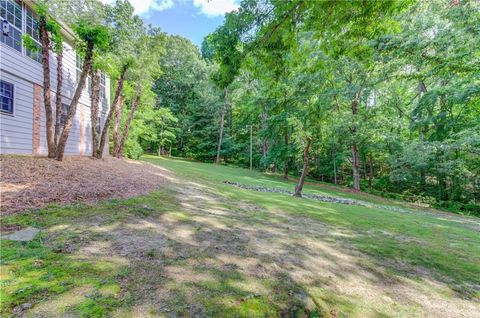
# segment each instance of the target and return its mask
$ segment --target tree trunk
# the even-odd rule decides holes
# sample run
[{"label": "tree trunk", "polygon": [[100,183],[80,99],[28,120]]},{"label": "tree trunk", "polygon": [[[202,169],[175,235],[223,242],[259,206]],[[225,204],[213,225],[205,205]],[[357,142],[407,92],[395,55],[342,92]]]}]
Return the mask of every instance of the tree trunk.
[{"label": "tree trunk", "polygon": [[118,105],[123,88],[127,68],[128,67],[124,66],[117,82],[117,87],[115,93],[114,99],[109,111],[102,130],[101,135],[99,147],[97,151],[97,157],[102,159],[103,155],[104,149],[106,143],[106,139],[110,123]]},{"label": "tree trunk", "polygon": [[179,133],[181,134],[179,139],[178,150],[181,152],[183,152],[184,144],[184,138],[183,133]]},{"label": "tree trunk", "polygon": [[422,80],[421,82],[420,80],[418,88],[419,92],[419,98],[421,98],[426,91],[427,93],[427,89],[425,84]]},{"label": "tree trunk", "polygon": [[420,171],[420,187],[422,191],[425,191],[426,187],[426,177],[425,172],[422,168]]},{"label": "tree trunk", "polygon": [[126,140],[128,136],[130,125],[134,117],[134,114],[138,105],[141,93],[142,88],[141,84],[138,84],[136,94],[133,101],[130,111],[123,130],[122,136],[119,143],[117,153],[114,155],[118,158],[122,158],[123,156],[123,150]]},{"label": "tree trunk", "polygon": [[366,155],[364,155],[363,158],[363,174],[362,179],[364,179],[364,181],[367,177],[367,162]]},{"label": "tree trunk", "polygon": [[288,130],[286,130],[284,138],[286,149],[286,155],[284,160],[285,160],[284,170],[284,174],[283,178],[287,180],[288,180],[289,167],[288,164],[289,157],[288,152],[289,141]]},{"label": "tree trunk", "polygon": [[[268,141],[266,137],[264,137],[262,143],[262,157],[264,164],[266,161],[266,160],[268,149]],[[267,107],[264,107],[264,112],[263,110],[261,117],[262,123],[262,127],[265,131],[267,128],[267,121],[268,117],[267,110],[268,112]]]},{"label": "tree trunk", "polygon": [[123,97],[124,96],[120,95],[118,105],[116,108],[114,115],[113,136],[112,135],[113,141],[113,154],[116,158],[119,151],[120,134],[120,130],[121,120],[123,113]]},{"label": "tree trunk", "polygon": [[77,106],[83,90],[84,88],[87,76],[91,69],[92,60],[93,52],[93,44],[89,44],[86,50],[86,54],[84,63],[79,82],[73,97],[70,107],[59,142],[57,149],[57,160],[62,161],[64,157],[64,153],[70,130],[73,123],[73,119],[75,115]]},{"label": "tree trunk", "polygon": [[[353,141],[352,146],[352,155],[353,177],[353,188],[356,190],[360,190],[360,186],[359,163],[359,159],[358,148],[356,138],[356,131],[357,133],[356,123],[354,123],[351,129],[351,133]],[[354,98],[351,104],[351,108],[352,114],[355,117],[358,113],[358,105],[359,93],[356,93]]]},{"label": "tree trunk", "polygon": [[333,166],[334,180],[334,184],[337,184],[337,177],[336,160],[336,150],[334,150],[333,155]]},{"label": "tree trunk", "polygon": [[443,173],[439,173],[437,177],[438,181],[439,191],[439,199],[442,200],[448,200],[448,198],[446,196],[446,185],[445,176]]},{"label": "tree trunk", "polygon": [[91,120],[92,142],[92,157],[98,158],[98,154],[97,152],[99,139],[98,132],[97,128],[99,124],[99,110],[100,88],[100,82],[101,72],[97,68],[92,76],[92,84],[91,107]]},{"label": "tree trunk", "polygon": [[61,122],[61,118],[63,110],[62,103],[62,99],[63,73],[63,44],[59,51],[57,54],[57,80],[56,99],[55,103],[56,107],[55,112],[55,135],[54,139],[55,147],[58,145],[60,137],[62,126]]},{"label": "tree trunk", "polygon": [[311,143],[311,138],[307,138],[307,143],[304,149],[303,156],[303,168],[302,173],[298,182],[297,186],[295,187],[295,191],[294,196],[298,197],[302,197],[301,193],[303,188],[306,176],[308,172],[308,165],[309,157],[308,159],[310,145]]},{"label": "tree trunk", "polygon": [[41,42],[42,46],[42,55],[43,77],[43,88],[44,102],[46,121],[46,133],[48,153],[48,158],[55,158],[55,143],[53,114],[51,102],[51,92],[50,75],[49,54],[50,42],[49,35],[47,29],[47,24],[46,17],[41,17],[39,22]]},{"label": "tree trunk", "polygon": [[220,159],[221,147],[223,139],[224,123],[225,115],[227,108],[227,88],[225,88],[224,91],[224,104],[221,111],[220,126],[219,136],[217,148],[217,153],[215,163],[218,164],[220,163]]},{"label": "tree trunk", "polygon": [[370,168],[369,175],[368,184],[370,190],[372,187],[372,183],[374,176],[374,164],[372,154],[370,154],[369,157],[369,164]]},{"label": "tree trunk", "polygon": [[352,156],[353,176],[353,188],[356,190],[360,190],[360,180],[359,169],[358,148],[356,142],[354,142],[352,146]]}]

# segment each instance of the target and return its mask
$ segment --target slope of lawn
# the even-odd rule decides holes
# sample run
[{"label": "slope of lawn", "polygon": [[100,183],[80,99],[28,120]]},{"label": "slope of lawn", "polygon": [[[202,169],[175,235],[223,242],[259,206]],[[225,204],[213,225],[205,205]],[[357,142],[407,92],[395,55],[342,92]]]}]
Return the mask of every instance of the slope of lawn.
[{"label": "slope of lawn", "polygon": [[[296,181],[292,179],[288,181],[278,174],[266,173],[262,173],[232,166],[223,166],[219,169],[218,165],[214,165],[207,163],[196,162],[182,159],[177,159],[173,160],[166,160],[162,161],[162,166],[168,167],[185,176],[193,176],[202,179],[221,182],[226,181],[237,182],[242,184],[284,189],[293,191]],[[361,192],[356,192],[344,187],[318,182],[309,181],[308,178],[303,190],[307,192],[344,198],[350,198],[381,204],[388,202],[389,205],[410,207],[412,205],[405,202],[391,200]],[[144,156],[144,160],[151,162],[158,163],[158,158],[151,156]]]},{"label": "slope of lawn", "polygon": [[[468,281],[478,286],[480,282],[480,218],[461,216],[440,212],[438,214],[426,211],[411,209],[411,213],[402,213],[386,210],[329,203],[322,203],[307,199],[299,199],[280,194],[270,193],[261,193],[239,189],[222,183],[226,180],[251,185],[282,188],[292,190],[295,184],[277,175],[270,175],[235,167],[222,166],[183,160],[170,160],[147,156],[144,160],[160,165],[196,182],[212,185],[222,194],[232,200],[245,200],[263,206],[270,210],[281,209],[293,214],[311,217],[356,233],[354,241],[361,250],[379,257],[386,257],[393,260],[422,266],[433,269],[441,276]],[[369,195],[365,196],[354,193],[348,193],[321,186],[306,185],[303,191],[333,196],[359,199],[388,205],[388,202],[399,203]]]},{"label": "slope of lawn", "polygon": [[[145,196],[122,200],[109,200],[96,205],[51,206],[41,210],[2,218],[2,226],[35,226],[43,230],[36,240],[26,243],[1,240],[1,315],[9,316],[14,312],[32,316],[127,317],[444,317],[478,317],[480,310],[480,219],[413,209],[402,213],[386,209],[328,203],[281,194],[244,190],[222,183],[227,180],[243,184],[292,189],[294,184],[279,177],[239,168],[147,156],[142,159],[168,170],[172,178],[157,191]],[[389,201],[329,187],[310,185],[304,191],[341,197],[350,197],[387,205]]]}]

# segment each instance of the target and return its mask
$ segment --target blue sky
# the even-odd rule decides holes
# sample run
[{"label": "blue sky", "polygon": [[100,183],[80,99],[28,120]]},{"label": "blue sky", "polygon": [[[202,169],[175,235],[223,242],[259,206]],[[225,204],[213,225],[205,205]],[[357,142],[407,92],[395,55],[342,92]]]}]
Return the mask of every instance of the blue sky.
[{"label": "blue sky", "polygon": [[[239,0],[129,0],[135,9],[135,13],[140,15],[148,25],[148,23],[158,26],[164,31],[170,34],[175,34],[183,36],[189,39],[195,44],[200,46],[204,36],[215,30],[223,21],[225,13],[235,10],[238,6]],[[112,4],[113,0],[102,0],[104,2]]]}]

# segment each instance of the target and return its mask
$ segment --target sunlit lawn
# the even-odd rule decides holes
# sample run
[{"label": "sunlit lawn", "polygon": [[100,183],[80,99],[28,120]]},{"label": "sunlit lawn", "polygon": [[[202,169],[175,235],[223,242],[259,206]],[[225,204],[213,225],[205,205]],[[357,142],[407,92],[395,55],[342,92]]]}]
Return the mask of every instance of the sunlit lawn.
[{"label": "sunlit lawn", "polygon": [[[341,285],[346,283],[347,267],[358,270],[359,282],[379,295],[390,295],[388,290],[403,287],[423,296],[435,293],[436,301],[451,301],[449,305],[461,303],[467,314],[478,308],[480,279],[480,219],[413,210],[407,214],[382,209],[327,203],[280,194],[243,190],[224,184],[226,180],[245,184],[292,189],[295,184],[275,175],[268,175],[244,169],[172,159],[143,158],[174,172],[177,177],[170,185],[147,196],[125,200],[110,200],[94,206],[78,205],[63,207],[53,206],[42,210],[3,218],[3,225],[15,224],[38,227],[43,231],[34,241],[23,243],[1,240],[1,314],[8,316],[16,306],[27,303],[32,305],[28,312],[33,315],[98,317],[115,315],[128,317],[151,316],[248,317],[303,316],[348,317],[423,316],[429,311],[426,303],[403,300],[388,302],[379,296],[373,301],[362,296],[348,297]],[[357,195],[323,187],[307,186],[305,191],[350,198]],[[303,271],[318,278],[302,280]],[[366,281],[364,273],[377,277],[375,281]],[[429,287],[438,285],[438,290],[431,291]]]}]

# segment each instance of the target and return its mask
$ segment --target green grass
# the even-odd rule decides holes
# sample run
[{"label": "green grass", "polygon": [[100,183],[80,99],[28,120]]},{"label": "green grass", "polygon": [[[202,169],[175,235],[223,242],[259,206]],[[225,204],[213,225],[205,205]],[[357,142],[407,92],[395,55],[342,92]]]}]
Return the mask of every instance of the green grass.
[{"label": "green grass", "polygon": [[[300,244],[304,238],[311,238],[349,252],[360,260],[355,266],[359,273],[366,271],[372,277],[368,283],[381,289],[385,282],[403,284],[424,292],[440,294],[445,300],[475,302],[479,300],[480,272],[480,225],[478,219],[411,208],[410,213],[401,213],[383,209],[327,203],[280,194],[243,190],[224,184],[225,180],[251,185],[292,189],[295,184],[278,176],[232,167],[147,156],[144,160],[172,171],[178,180],[148,195],[126,200],[109,200],[96,205],[50,206],[42,210],[1,218],[4,225],[36,226],[43,231],[32,242],[22,243],[1,240],[1,283],[0,316],[10,316],[13,308],[27,302],[34,305],[33,310],[46,310],[49,316],[108,317],[114,315],[122,317],[143,316],[195,316],[234,317],[273,317],[284,315],[295,317],[399,317],[422,316],[421,305],[414,303],[388,304],[380,298],[374,301],[342,294],[337,287],[349,273],[339,263],[337,273],[305,283],[293,278],[291,260],[274,259],[267,254],[258,254],[242,247],[242,230],[248,237],[245,246],[266,230],[286,241],[288,253],[296,253],[295,244]],[[258,277],[239,267],[219,265],[217,256],[223,253],[234,259],[255,259],[262,264],[275,264],[276,271]],[[374,203],[398,205],[403,204],[330,187],[307,185],[305,191],[333,196],[356,198]],[[292,226],[288,217],[303,218],[342,235],[304,234],[300,231],[278,232]],[[193,187],[219,197],[216,201],[184,196],[178,190],[183,187]],[[119,237],[114,233],[125,233],[128,246],[140,238],[146,240],[126,254],[119,250]],[[97,245],[110,251],[104,255],[92,256],[84,250]],[[313,302],[308,307],[294,296],[306,291]],[[430,282],[444,286],[432,291]],[[222,249],[223,244],[232,244],[232,248]],[[388,294],[391,286],[381,292]]]},{"label": "green grass", "polygon": [[[296,215],[304,215],[347,230],[354,234],[353,243],[362,251],[380,259],[387,259],[431,269],[438,279],[447,277],[452,282],[452,286],[458,283],[480,284],[480,221],[474,217],[459,217],[452,215],[448,218],[441,214],[412,209],[412,214],[359,206],[351,206],[329,203],[321,203],[307,199],[296,199],[285,195],[273,193],[262,193],[239,189],[223,184],[225,180],[251,185],[282,188],[292,190],[294,182],[283,180],[279,175],[271,175],[245,169],[181,160],[176,160],[147,156],[143,160],[160,165],[196,182],[210,185],[230,200],[248,201],[262,206],[271,211],[281,209]],[[348,193],[307,185],[303,191],[334,196],[356,198],[377,203],[376,197]],[[386,204],[384,199],[379,199],[382,204]],[[474,224],[475,228],[469,227],[470,222]],[[474,293],[473,289],[465,292]]]},{"label": "green grass", "polygon": [[[226,181],[236,182],[247,185],[251,185],[280,188],[292,191],[296,184],[296,180],[285,180],[282,175],[271,173],[261,173],[254,170],[253,171],[236,167],[223,165],[221,166],[208,163],[197,162],[178,158],[173,159],[159,158],[155,156],[147,155],[142,158],[143,160],[161,165],[172,170],[177,174],[186,177],[194,176],[196,180],[221,182]],[[378,204],[383,204],[387,200],[389,205],[400,206],[410,206],[405,202],[384,199],[384,198],[364,193],[357,193],[350,191],[344,191],[348,189],[343,187],[307,179],[308,184],[304,184],[304,191],[321,195],[334,196],[344,198],[356,199]]]}]

